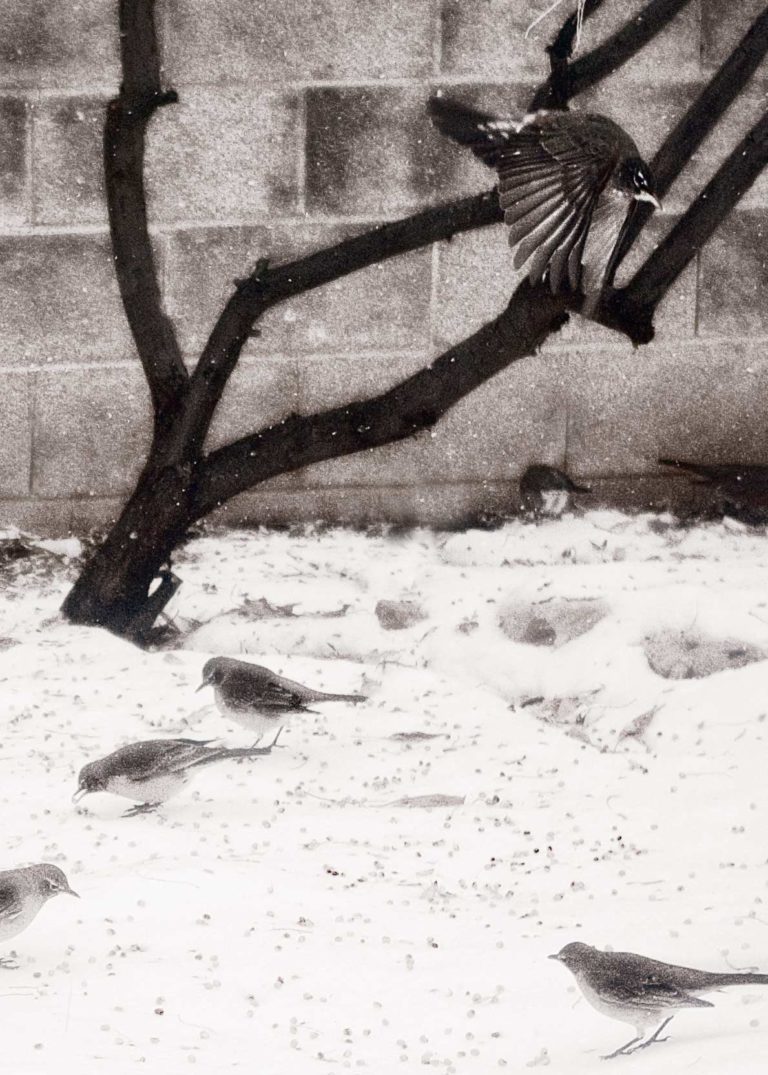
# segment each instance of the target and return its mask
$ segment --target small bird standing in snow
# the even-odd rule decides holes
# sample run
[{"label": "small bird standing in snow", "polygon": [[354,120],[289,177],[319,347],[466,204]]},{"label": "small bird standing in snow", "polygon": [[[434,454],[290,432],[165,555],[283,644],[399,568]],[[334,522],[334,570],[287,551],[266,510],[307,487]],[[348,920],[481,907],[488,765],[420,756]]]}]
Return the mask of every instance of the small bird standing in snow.
[{"label": "small bird standing in snow", "polygon": [[[679,1009],[698,1007],[714,1007],[710,1002],[699,998],[697,994],[730,985],[768,985],[768,974],[750,973],[723,973],[703,971],[669,964],[636,954],[623,952],[604,952],[580,942],[572,942],[548,958],[559,960],[573,973],[582,992],[591,1005],[603,1014],[636,1027],[636,1036],[604,1059],[627,1054],[665,1039],[658,1036]],[[654,1024],[658,1027],[648,1039],[642,1040]]]},{"label": "small bird standing in snow", "polygon": [[[44,863],[0,872],[0,941],[9,940],[25,930],[48,900],[61,893],[66,893],[79,898],[78,893],[72,890],[63,871],[55,865]],[[16,966],[14,960],[2,959],[0,967],[12,968]]]},{"label": "small bird standing in snow", "polygon": [[591,489],[577,484],[565,473],[553,467],[542,465],[533,465],[528,467],[521,477],[519,485],[521,506],[525,512],[535,518],[546,517],[557,518],[569,507],[572,493],[589,493]]},{"label": "small bird standing in snow", "polygon": [[310,688],[275,673],[265,667],[226,657],[215,657],[207,661],[203,669],[203,681],[197,689],[210,685],[214,687],[216,704],[223,715],[257,735],[257,744],[267,732],[275,736],[269,748],[275,745],[282,730],[294,712],[312,712],[307,703],[342,701],[357,703],[367,700],[364,695],[327,693]]},{"label": "small bird standing in snow", "polygon": [[196,770],[211,763],[226,759],[250,757],[268,752],[263,750],[210,747],[209,742],[185,739],[142,741],[129,744],[100,759],[85,765],[79,773],[77,790],[72,797],[72,802],[79,802],[84,796],[95,792],[104,791],[137,801],[138,805],[125,812],[126,817],[153,810],[187,786]]},{"label": "small bird standing in snow", "polygon": [[612,266],[614,253],[635,202],[646,201],[660,208],[649,166],[643,161],[632,138],[616,123],[602,115],[564,111],[539,111],[519,121],[500,120],[445,98],[433,97],[428,104],[431,117],[438,131],[465,146],[499,174],[499,201],[509,228],[509,242],[515,249],[514,268],[526,267],[531,284],[548,277],[552,293],[558,293],[567,281],[574,292],[580,287],[586,298],[585,313],[593,312]]}]

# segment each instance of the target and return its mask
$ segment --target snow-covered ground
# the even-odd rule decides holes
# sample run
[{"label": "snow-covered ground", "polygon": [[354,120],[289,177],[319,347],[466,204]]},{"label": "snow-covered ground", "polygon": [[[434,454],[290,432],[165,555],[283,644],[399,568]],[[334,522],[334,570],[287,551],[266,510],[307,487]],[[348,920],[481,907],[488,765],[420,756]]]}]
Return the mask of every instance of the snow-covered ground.
[{"label": "snow-covered ground", "polygon": [[[767,730],[768,652],[767,537],[725,522],[681,530],[663,519],[596,512],[536,526],[514,522],[496,531],[366,535],[350,531],[209,533],[187,546],[176,567],[185,582],[169,611],[182,632],[162,650],[144,653],[103,631],[66,626],[56,613],[76,566],[60,542],[1,569],[0,664],[4,718],[0,758],[5,867],[47,860],[61,865],[83,900],[57,899],[13,942],[20,969],[0,972],[3,1071],[188,1071],[256,1071],[271,1075],[432,1070],[463,1075],[542,1068],[574,1075],[606,1070],[599,1057],[632,1036],[630,1028],[599,1015],[580,996],[567,969],[545,957],[573,939],[715,970],[768,968]],[[334,703],[291,724],[272,756],[210,768],[159,813],[123,820],[126,801],[100,794],[71,805],[79,766],[133,739],[184,734],[245,746],[250,736],[215,713],[210,690],[194,693],[210,654],[243,655],[315,687],[370,695],[361,707]],[[768,991],[754,986],[710,995],[717,1007],[679,1013],[667,1043],[611,1063],[623,1071],[766,1072]]]}]

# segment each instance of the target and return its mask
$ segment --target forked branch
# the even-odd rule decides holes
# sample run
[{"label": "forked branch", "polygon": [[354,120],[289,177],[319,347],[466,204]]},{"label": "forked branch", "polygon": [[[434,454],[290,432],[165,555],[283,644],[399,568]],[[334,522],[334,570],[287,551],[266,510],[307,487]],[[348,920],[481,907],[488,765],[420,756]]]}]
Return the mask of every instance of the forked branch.
[{"label": "forked branch", "polygon": [[[272,305],[373,264],[464,231],[494,223],[503,219],[494,190],[474,197],[432,208],[400,221],[377,228],[308,257],[257,273],[238,285],[219,318],[193,374],[181,436],[186,439],[185,453],[192,455],[201,447],[218,401],[255,321]],[[575,23],[571,17],[559,33],[556,54],[550,55],[554,74],[556,61],[558,93],[572,95],[625,62],[666,26],[689,0],[650,0],[641,19],[633,20],[628,29],[613,36],[610,41],[615,41],[615,60],[610,63],[606,43],[592,51],[566,72],[560,61],[571,50]],[[551,93],[553,75],[534,97],[534,105],[542,92]],[[586,12],[595,11],[603,0],[591,0]]]}]

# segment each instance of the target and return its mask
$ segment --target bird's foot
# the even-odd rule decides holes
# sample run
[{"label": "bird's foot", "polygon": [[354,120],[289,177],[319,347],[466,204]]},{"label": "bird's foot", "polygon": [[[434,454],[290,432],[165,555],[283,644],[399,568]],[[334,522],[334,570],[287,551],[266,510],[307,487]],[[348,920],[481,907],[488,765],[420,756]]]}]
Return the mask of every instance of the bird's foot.
[{"label": "bird's foot", "polygon": [[630,1047],[642,1039],[639,1037],[635,1037],[625,1044],[612,1052],[612,1053],[601,1056],[601,1059],[606,1060],[615,1058],[622,1055],[629,1055],[634,1050]]},{"label": "bird's foot", "polygon": [[661,1037],[659,1036],[669,1023],[674,1016],[670,1016],[664,1020],[651,1037],[632,1048],[629,1052],[634,1052],[641,1049],[644,1049],[657,1042],[663,1042],[668,1040],[670,1036]]},{"label": "bird's foot", "polygon": [[669,1040],[669,1035],[662,1037],[655,1036],[637,1045],[629,1051],[631,1053],[646,1048],[652,1044],[664,1042]]},{"label": "bird's foot", "polygon": [[161,804],[159,803],[142,803],[130,808],[122,814],[123,818],[133,817],[142,814],[153,812],[157,810]]}]

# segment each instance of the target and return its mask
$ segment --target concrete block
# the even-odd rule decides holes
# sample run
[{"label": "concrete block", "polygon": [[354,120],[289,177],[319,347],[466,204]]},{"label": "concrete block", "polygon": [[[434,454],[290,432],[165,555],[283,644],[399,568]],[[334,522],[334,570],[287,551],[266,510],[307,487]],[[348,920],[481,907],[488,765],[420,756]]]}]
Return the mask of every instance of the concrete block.
[{"label": "concrete block", "polygon": [[2,396],[2,436],[0,440],[0,498],[23,497],[29,493],[31,461],[31,415],[30,376],[2,370],[0,374],[0,392]]},{"label": "concrete block", "polygon": [[427,91],[402,87],[311,88],[307,93],[306,207],[311,214],[338,216],[389,215],[419,208],[450,187],[454,170],[463,165],[455,147],[435,131],[426,113]]},{"label": "concrete block", "polygon": [[8,0],[0,6],[0,86],[48,87],[119,86],[119,52],[117,8],[113,0],[78,0],[77,4],[69,0]]},{"label": "concrete block", "polygon": [[[526,37],[526,31],[539,13],[532,5],[498,0],[446,0],[443,6],[441,70],[454,75],[477,75],[514,80],[532,76],[539,80],[545,79],[549,72],[549,62],[545,50],[557,34],[569,12],[565,7],[557,8]],[[665,31],[622,68],[620,78],[636,81],[673,81],[678,78],[695,77],[699,70],[699,4],[692,3],[672,21]],[[591,50],[622,26],[631,18],[640,18],[646,0],[626,0],[620,5],[607,5],[597,14],[585,22],[579,55]]]},{"label": "concrete block", "polygon": [[[305,486],[366,485],[388,484],[417,485],[471,480],[509,480],[520,474],[530,462],[559,462],[565,441],[565,405],[560,384],[553,383],[542,360],[536,357],[510,366],[455,405],[433,428],[406,441],[313,465],[304,471]],[[399,361],[367,359],[363,361],[319,358],[301,368],[301,413],[310,413],[330,409],[349,401],[370,398],[389,389],[428,363],[417,356],[403,356]]]},{"label": "concrete block", "polygon": [[[233,372],[217,409],[204,447],[208,451],[277,423],[298,410],[298,372],[294,361],[272,361],[261,358],[242,365]],[[270,488],[289,488],[298,485],[298,478],[293,472],[278,477],[268,483]]]},{"label": "concrete block", "polygon": [[[258,323],[259,335],[246,343],[246,354],[409,349],[428,346],[431,275],[430,251],[423,250],[382,263],[300,296],[270,310]],[[246,275],[260,257],[268,256],[275,265],[335,244],[360,229],[304,224],[272,227],[195,229],[178,232],[168,240],[168,304],[186,350],[198,352],[234,287],[233,280]]]},{"label": "concrete block", "polygon": [[703,337],[730,336],[743,337],[768,335],[768,307],[765,300],[768,287],[768,255],[765,250],[768,239],[768,210],[734,211],[701,251],[698,333]]},{"label": "concrete block", "polygon": [[225,4],[187,0],[170,0],[163,30],[166,66],[173,84],[180,85],[190,82],[220,83],[234,80],[256,82],[339,80],[421,77],[431,74],[433,17],[431,0],[395,0],[385,5],[373,0],[307,0],[298,7],[279,0],[263,0],[258,5],[249,0],[230,0]]},{"label": "concrete block", "polygon": [[764,461],[768,452],[768,431],[765,426],[763,402],[768,385],[768,360],[763,358],[761,348],[744,343],[732,343],[727,349],[695,342],[677,347],[652,344],[635,353],[630,347],[605,351],[578,351],[553,359],[561,367],[562,382],[567,388],[568,412],[568,466],[571,473],[585,477],[651,473],[659,474],[658,457],[678,457],[717,461]]},{"label": "concrete block", "polygon": [[181,94],[180,103],[161,109],[153,119],[148,132],[146,167],[148,203],[152,219],[157,222],[185,221],[199,223],[222,221],[244,222],[297,211],[300,130],[298,96],[292,91],[255,92],[251,86],[221,87],[189,87]]},{"label": "concrete block", "polygon": [[72,369],[65,371],[47,371],[36,374],[34,413],[33,492],[40,497],[118,496],[130,491],[145,459],[151,432],[149,395],[142,372],[138,367],[110,367],[102,369]]},{"label": "concrete block", "polygon": [[28,105],[24,100],[13,97],[0,97],[0,227],[17,226],[28,221],[30,216],[27,178],[28,172],[27,145]]},{"label": "concrete block", "polygon": [[424,486],[394,486],[338,487],[303,490],[299,492],[265,492],[261,490],[235,498],[210,517],[212,522],[231,526],[242,525],[271,525],[282,526],[293,523],[323,521],[339,525],[362,526],[392,523],[405,526],[432,526],[438,528],[450,528],[471,525],[481,513],[504,513],[514,501],[517,484],[473,482]]},{"label": "concrete block", "polygon": [[728,0],[702,0],[702,61],[706,68],[717,68],[736,47],[753,22],[764,9],[763,0],[741,0],[737,3],[733,3]]},{"label": "concrete block", "polygon": [[33,161],[34,219],[37,224],[69,225],[94,223],[107,225],[108,220],[104,186],[102,141],[107,99],[91,97],[42,98],[34,107],[34,156]]},{"label": "concrete block", "polygon": [[0,307],[0,365],[16,365],[114,359],[132,357],[134,350],[118,291],[108,235],[63,234],[0,237],[0,293],[3,297]]},{"label": "concrete block", "polygon": [[[740,94],[688,164],[684,176],[686,188],[692,192],[701,190],[744,137],[758,122],[764,114],[766,97],[763,89],[753,79],[749,89]],[[754,183],[743,195],[738,204],[740,208],[768,207],[768,176],[764,169]]]}]

